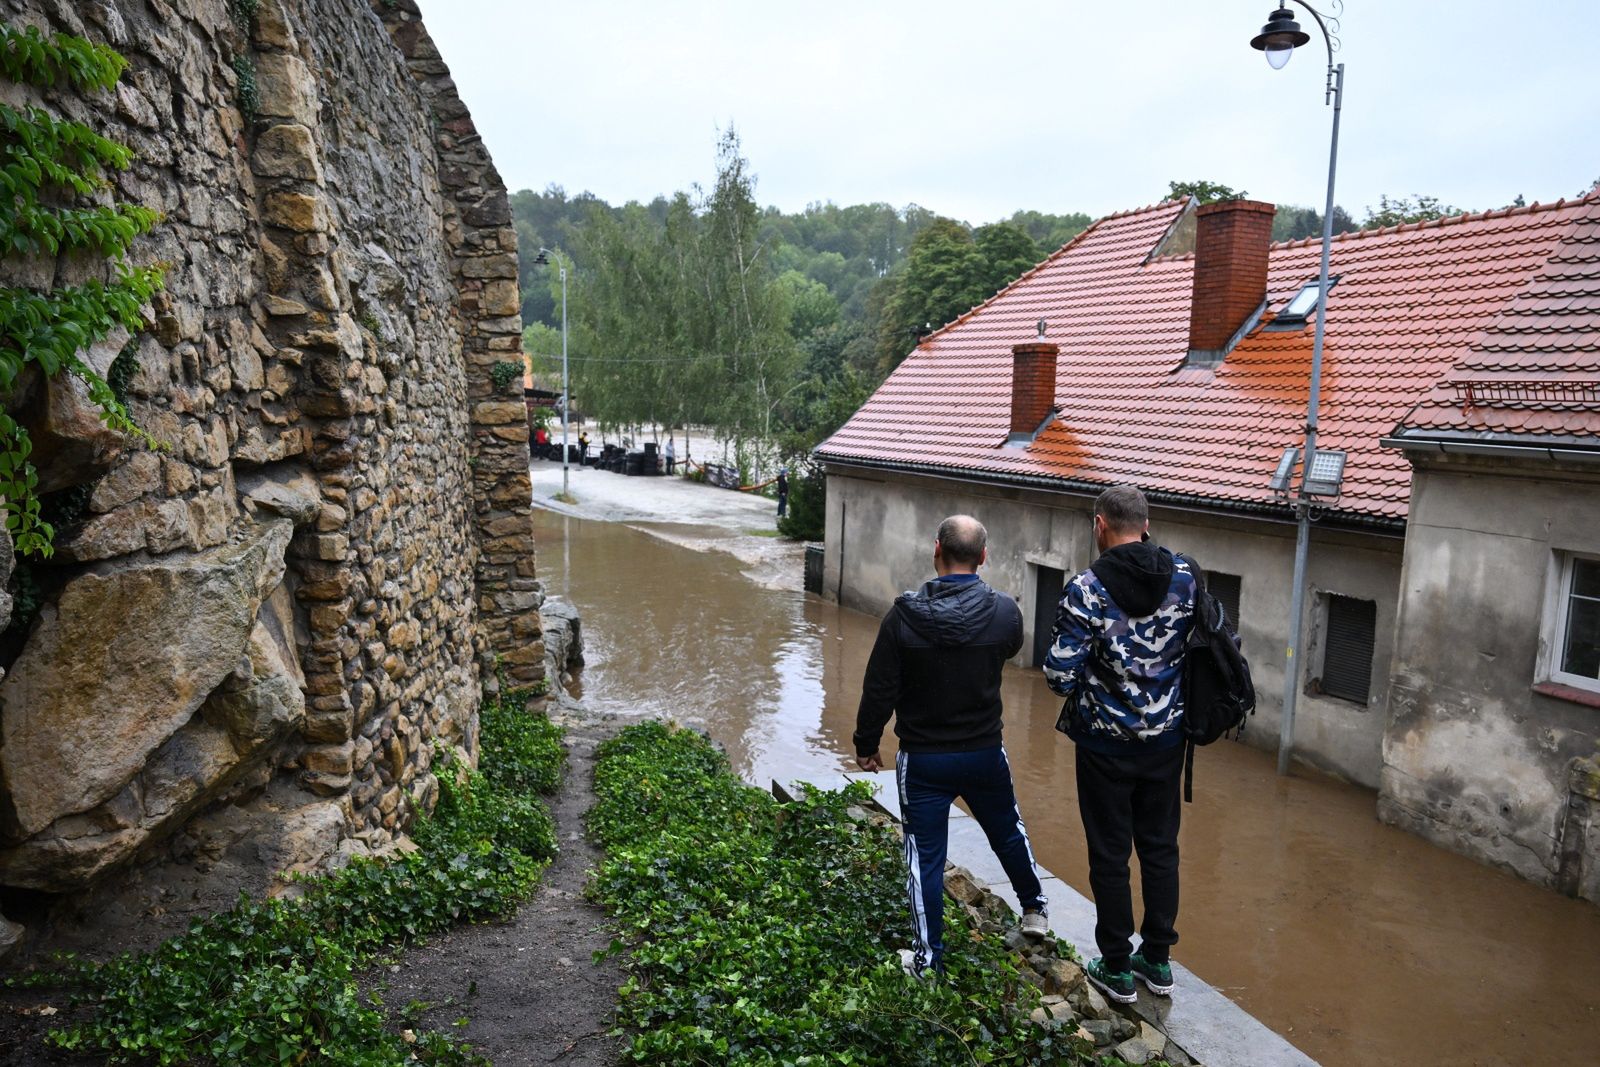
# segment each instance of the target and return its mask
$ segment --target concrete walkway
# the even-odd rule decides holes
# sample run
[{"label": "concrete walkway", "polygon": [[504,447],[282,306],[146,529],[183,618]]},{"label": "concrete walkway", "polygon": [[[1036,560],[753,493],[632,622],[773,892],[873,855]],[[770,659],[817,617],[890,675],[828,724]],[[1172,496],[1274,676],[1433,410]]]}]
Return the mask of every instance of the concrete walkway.
[{"label": "concrete walkway", "polygon": [[[1155,997],[1141,986],[1134,1012],[1157,1027],[1198,1062],[1210,1067],[1318,1067],[1317,1063],[1186,968],[1174,961],[1175,991],[1171,997]],[[951,810],[948,862],[968,869],[982,886],[1008,902],[1015,912],[1021,907],[978,822],[957,807]],[[1093,902],[1041,866],[1040,873],[1049,906],[1051,932],[1073,945],[1085,961],[1100,954],[1094,941],[1095,912]],[[853,781],[865,780],[875,788],[878,805],[899,822],[901,816],[893,775],[837,772],[831,775],[806,774],[800,784],[838,790]]]}]

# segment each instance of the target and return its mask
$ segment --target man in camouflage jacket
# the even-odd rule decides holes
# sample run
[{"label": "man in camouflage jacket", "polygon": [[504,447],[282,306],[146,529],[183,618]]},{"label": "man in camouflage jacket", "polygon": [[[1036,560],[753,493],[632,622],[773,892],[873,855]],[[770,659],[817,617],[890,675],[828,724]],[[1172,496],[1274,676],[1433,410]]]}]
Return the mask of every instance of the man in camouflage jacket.
[{"label": "man in camouflage jacket", "polygon": [[[1182,679],[1184,648],[1193,621],[1197,584],[1187,562],[1148,540],[1148,505],[1138,488],[1123,485],[1106,490],[1095,502],[1094,527],[1099,556],[1092,566],[1066,583],[1043,670],[1051,690],[1067,698],[1058,725],[1075,743],[1078,798],[1089,855],[1090,883],[1097,909],[1096,941],[1102,955],[1089,964],[1088,976],[1110,996],[1125,1003],[1135,1000],[1135,975],[1157,994],[1171,994],[1170,949],[1177,939],[1180,782],[1184,752]],[[1132,952],[1134,925],[1128,864],[1132,847],[1138,850],[1145,910],[1139,953]]]}]

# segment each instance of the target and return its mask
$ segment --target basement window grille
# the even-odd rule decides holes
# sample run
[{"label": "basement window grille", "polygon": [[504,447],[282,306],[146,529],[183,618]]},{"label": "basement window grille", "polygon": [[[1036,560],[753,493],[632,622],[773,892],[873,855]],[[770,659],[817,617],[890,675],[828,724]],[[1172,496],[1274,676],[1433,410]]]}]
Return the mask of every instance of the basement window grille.
[{"label": "basement window grille", "polygon": [[1375,646],[1376,602],[1328,593],[1325,598],[1326,632],[1319,689],[1324,694],[1366,705],[1370,698],[1372,668]]}]

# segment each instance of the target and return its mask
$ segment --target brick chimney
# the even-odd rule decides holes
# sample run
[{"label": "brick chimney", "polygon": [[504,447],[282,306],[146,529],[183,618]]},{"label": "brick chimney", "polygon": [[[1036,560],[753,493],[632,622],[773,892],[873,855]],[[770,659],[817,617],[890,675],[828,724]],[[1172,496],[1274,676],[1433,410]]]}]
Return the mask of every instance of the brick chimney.
[{"label": "brick chimney", "polygon": [[1014,435],[1032,436],[1054,409],[1058,345],[1044,342],[1031,342],[1014,345],[1010,431]]},{"label": "brick chimney", "polygon": [[1224,358],[1235,335],[1260,308],[1266,296],[1268,256],[1275,205],[1260,201],[1236,200],[1208,204],[1198,208],[1189,343],[1189,363],[1216,364]]}]

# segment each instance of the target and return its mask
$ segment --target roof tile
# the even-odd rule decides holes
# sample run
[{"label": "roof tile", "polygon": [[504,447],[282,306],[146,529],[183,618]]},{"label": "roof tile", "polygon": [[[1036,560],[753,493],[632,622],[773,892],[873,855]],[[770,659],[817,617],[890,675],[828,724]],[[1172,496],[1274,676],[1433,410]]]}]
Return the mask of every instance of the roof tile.
[{"label": "roof tile", "polygon": [[[1313,331],[1255,330],[1214,370],[1185,368],[1193,256],[1147,258],[1185,209],[1179,201],[1105,217],[999,293],[925,339],[850,420],[817,451],[824,458],[886,462],[1099,483],[1133,480],[1146,487],[1250,506],[1274,503],[1266,482],[1282,450],[1302,438]],[[1416,427],[1495,428],[1503,432],[1600,433],[1600,411],[1465,408],[1456,395],[1462,379],[1600,376],[1600,196],[1583,200],[1485,213],[1338,236],[1330,270],[1340,278],[1328,301],[1319,440],[1349,452],[1340,512],[1382,519],[1403,519],[1409,494],[1409,466],[1403,455],[1377,442],[1403,418]],[[1032,340],[1042,317],[1059,347],[1056,400],[1061,414],[1028,448],[1007,448],[1012,344]],[[1320,243],[1310,238],[1271,247],[1266,321],[1317,272]]]}]

